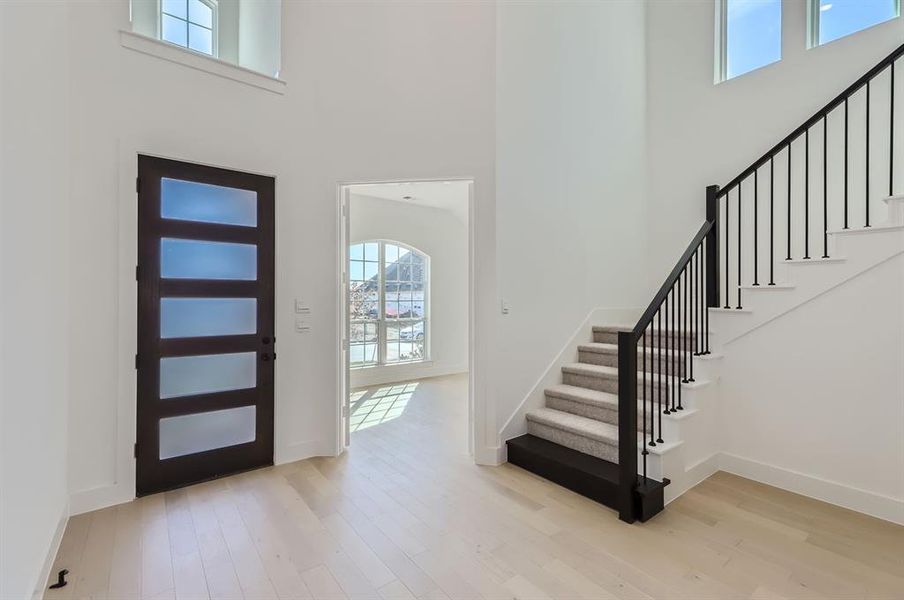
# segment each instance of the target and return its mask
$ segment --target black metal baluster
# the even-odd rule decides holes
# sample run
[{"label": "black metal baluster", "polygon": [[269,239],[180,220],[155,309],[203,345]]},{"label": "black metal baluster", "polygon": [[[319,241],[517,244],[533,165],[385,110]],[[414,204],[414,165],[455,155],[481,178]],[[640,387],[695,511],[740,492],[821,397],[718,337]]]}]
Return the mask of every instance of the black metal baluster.
[{"label": "black metal baluster", "polygon": [[665,300],[666,306],[666,322],[667,334],[665,347],[660,349],[660,353],[664,357],[665,367],[665,380],[668,393],[666,405],[666,414],[674,412],[674,390],[671,385],[669,357],[668,350],[671,344],[671,340],[674,336],[674,330],[672,326],[670,317],[674,314],[674,299],[670,291]]},{"label": "black metal baluster", "polygon": [[654,394],[652,388],[652,373],[651,368],[647,363],[647,346],[646,339],[648,331],[650,336],[650,361],[652,361],[652,347],[654,340],[654,324],[652,320],[644,331],[644,348],[643,393],[643,399],[646,404],[647,400],[648,388],[647,379],[647,373],[650,372],[650,380],[649,384],[650,388],[649,394],[650,412],[650,436],[648,444],[655,447],[654,435],[655,425],[653,405],[655,401]]},{"label": "black metal baluster", "polygon": [[824,225],[824,253],[822,258],[829,258],[827,246],[828,231],[827,192],[827,116],[823,116],[823,195],[824,203],[823,207]]},{"label": "black metal baluster", "polygon": [[698,247],[694,249],[694,252],[691,257],[692,270],[691,272],[694,279],[694,323],[691,334],[693,339],[694,352],[695,356],[700,354],[700,341],[699,337],[700,323],[700,272]]},{"label": "black metal baluster", "polygon": [[688,263],[688,270],[687,275],[690,280],[691,311],[690,318],[690,328],[687,333],[687,344],[690,351],[690,375],[687,379],[689,383],[694,380],[694,357],[697,356],[697,337],[695,333],[697,329],[697,273],[694,269],[694,262],[695,252]]},{"label": "black metal baluster", "polygon": [[792,169],[791,142],[788,143],[787,150],[787,233],[787,253],[786,260],[792,260],[791,247],[791,241],[792,237],[791,233],[792,229],[792,183],[791,179]]},{"label": "black metal baluster", "polygon": [[[647,438],[647,406],[646,383],[646,328],[642,335],[642,358],[643,362],[642,373],[642,420],[643,424],[642,429],[642,440],[644,447],[642,454],[643,458],[643,464],[644,478],[647,474],[647,459],[648,451],[646,446]],[[652,445],[652,436],[650,441]]]},{"label": "black metal baluster", "polygon": [[758,173],[759,169],[757,168],[754,172],[754,251],[754,277],[753,286],[759,286],[758,279]]},{"label": "black metal baluster", "polygon": [[[659,427],[659,435],[657,439],[657,443],[664,443],[662,436],[662,416],[663,412],[662,407],[662,385],[660,355],[657,355],[657,367],[656,372],[658,383],[657,387],[658,405]],[[658,328],[658,336],[657,353],[661,350],[662,344],[662,309],[661,305],[657,311]]]},{"label": "black metal baluster", "polygon": [[894,154],[894,104],[895,82],[895,62],[892,62],[890,68],[890,101],[889,114],[890,120],[889,129],[890,133],[889,144],[889,196],[893,195]]},{"label": "black metal baluster", "polygon": [[[676,341],[677,331],[677,319],[674,309],[672,315],[672,326],[673,332],[669,346],[669,362],[671,370],[671,379],[673,392],[672,397],[672,411],[676,410],[675,404],[676,396],[680,397],[680,387],[677,386],[677,365],[675,361],[677,339]],[[677,300],[680,310],[680,296],[676,296],[676,287],[673,285],[672,289],[673,309]]]},{"label": "black metal baluster", "polygon": [[692,279],[692,301],[693,307],[691,325],[691,343],[693,350],[694,357],[699,354],[698,342],[696,332],[698,328],[697,324],[698,314],[698,279],[696,259],[696,249],[690,258],[690,275]]},{"label": "black metal baluster", "polygon": [[706,305],[704,299],[704,292],[706,283],[704,278],[705,274],[703,267],[703,259],[704,255],[702,251],[702,246],[703,240],[694,253],[697,255],[698,287],[697,293],[699,310],[695,337],[699,340],[698,351],[698,355],[702,355],[704,351],[703,333],[702,326],[704,314],[706,310]]},{"label": "black metal baluster", "polygon": [[690,296],[688,288],[688,267],[686,264],[682,272],[684,280],[684,303],[685,307],[683,316],[682,325],[685,333],[682,337],[682,354],[683,376],[683,382],[687,383],[688,372],[689,368],[688,363],[689,359],[688,348],[689,323],[690,311],[690,304],[689,300]]},{"label": "black metal baluster", "polygon": [[806,259],[810,259],[809,252],[809,127],[805,132],[805,188],[804,192],[805,200],[804,212],[805,220],[804,228],[805,240],[805,250],[803,258]]},{"label": "black metal baluster", "polygon": [[678,404],[677,409],[682,411],[682,389],[681,382],[683,375],[682,363],[679,359],[680,355],[681,341],[685,335],[682,325],[681,320],[682,297],[681,292],[681,282],[680,275],[675,284],[677,290],[678,308],[677,318],[674,327],[676,336],[680,334],[681,338],[673,339],[673,347],[671,359],[674,365],[674,384],[676,391]]},{"label": "black metal baluster", "polygon": [[844,175],[844,192],[843,196],[844,208],[844,220],[843,229],[849,229],[848,220],[848,164],[849,160],[848,155],[848,132],[849,128],[848,113],[848,99],[845,97],[844,104],[844,165],[843,169]]},{"label": "black metal baluster", "polygon": [[[699,246],[691,256],[692,265],[691,274],[694,279],[694,321],[691,325],[691,334],[694,340],[694,356],[700,356],[700,260],[698,256]],[[691,373],[693,373],[693,366],[691,366]],[[694,364],[692,359],[691,365]],[[690,381],[693,381],[693,376]]]},{"label": "black metal baluster", "polygon": [[727,190],[725,194],[725,271],[725,302],[724,309],[730,309],[729,279],[730,275],[730,246],[729,241],[730,223],[730,213],[729,209],[730,201],[730,190]]},{"label": "black metal baluster", "polygon": [[774,278],[774,155],[770,157],[770,255],[770,272],[769,285],[775,285]]},{"label": "black metal baluster", "polygon": [[737,304],[736,309],[741,309],[742,264],[742,216],[743,212],[742,207],[742,193],[743,179],[738,185],[738,254],[737,299]]},{"label": "black metal baluster", "polygon": [[[708,286],[704,286],[703,291],[704,330],[704,354],[710,354],[709,323],[709,315]],[[704,239],[703,244],[704,248],[708,249],[710,242],[708,239]],[[709,264],[710,259],[708,254],[704,252],[705,261],[704,265]]]},{"label": "black metal baluster", "polygon": [[870,227],[870,171],[869,167],[870,151],[870,81],[866,82],[866,125],[865,172],[865,227]]},{"label": "black metal baluster", "polygon": [[[665,381],[664,393],[665,391],[665,408],[663,412],[667,415],[670,414],[669,405],[669,392],[666,380],[667,378],[663,377],[666,368],[663,362],[663,348],[662,339],[660,345],[657,351],[658,366],[660,375],[660,382],[661,386]],[[668,345],[668,294],[663,301],[662,307],[665,312],[665,344]]]},{"label": "black metal baluster", "polygon": [[694,381],[694,357],[697,356],[697,337],[693,334],[696,330],[697,314],[697,272],[694,267],[694,258],[697,254],[692,254],[688,264],[687,276],[690,280],[689,284],[691,301],[691,314],[689,315],[690,329],[687,333],[687,344],[690,351],[690,360],[688,361],[690,365],[690,373],[687,380]]}]

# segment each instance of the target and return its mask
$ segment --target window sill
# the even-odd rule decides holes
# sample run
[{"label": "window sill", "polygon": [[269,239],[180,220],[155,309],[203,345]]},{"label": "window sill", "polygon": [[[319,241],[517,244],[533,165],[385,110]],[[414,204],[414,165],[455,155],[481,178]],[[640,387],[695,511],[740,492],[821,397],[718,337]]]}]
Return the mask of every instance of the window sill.
[{"label": "window sill", "polygon": [[221,77],[279,94],[285,94],[286,82],[243,67],[239,66],[158,40],[144,35],[124,30],[120,30],[120,42],[123,47],[152,56]]}]

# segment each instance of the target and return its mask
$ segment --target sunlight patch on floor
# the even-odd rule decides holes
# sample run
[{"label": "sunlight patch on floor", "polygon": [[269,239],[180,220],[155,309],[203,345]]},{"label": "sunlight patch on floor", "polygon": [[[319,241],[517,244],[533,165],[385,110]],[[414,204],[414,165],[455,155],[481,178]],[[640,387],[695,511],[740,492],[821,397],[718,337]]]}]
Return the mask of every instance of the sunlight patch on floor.
[{"label": "sunlight patch on floor", "polygon": [[408,403],[418,386],[417,382],[386,386],[374,389],[354,391],[351,395],[350,400],[351,407],[350,428],[352,432],[362,430],[394,419],[402,415]]}]

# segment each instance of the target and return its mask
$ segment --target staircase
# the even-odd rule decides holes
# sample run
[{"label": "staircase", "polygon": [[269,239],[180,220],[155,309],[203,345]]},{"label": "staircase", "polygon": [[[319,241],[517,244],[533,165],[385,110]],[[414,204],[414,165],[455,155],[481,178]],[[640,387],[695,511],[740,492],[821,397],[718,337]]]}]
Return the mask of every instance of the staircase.
[{"label": "staircase", "polygon": [[[904,161],[895,155],[895,64],[904,53],[903,44],[723,187],[707,187],[704,222],[636,324],[593,326],[592,339],[577,345],[577,362],[561,366],[561,382],[544,389],[544,405],[525,411],[527,433],[507,441],[508,461],[615,509],[624,522],[646,521],[664,508],[667,488],[677,476],[681,481],[672,498],[700,480],[694,469],[715,451],[706,439],[718,422],[706,409],[718,379],[718,348],[883,261],[904,253],[904,196],[895,194],[895,178]],[[848,140],[865,136],[866,144],[852,151]],[[888,220],[882,223],[883,202],[887,205]],[[850,164],[861,165],[856,176]],[[863,219],[862,228],[852,222]]]},{"label": "staircase", "polygon": [[[633,326],[593,326],[593,340],[578,346],[578,362],[562,366],[562,383],[545,389],[545,407],[526,412],[528,433],[508,442],[509,461],[612,507],[618,507],[619,472],[617,468],[619,452],[618,332],[631,330]],[[639,413],[646,416],[637,424],[639,428],[663,406],[675,405],[675,411],[668,410],[666,420],[677,420],[684,410],[689,415],[695,410],[678,404],[677,385],[686,390],[705,385],[706,381],[686,382],[687,362],[670,348],[688,345],[693,336],[680,332],[669,332],[637,359],[645,373],[639,379],[646,381],[647,401],[641,400]],[[638,479],[637,513],[641,521],[645,521],[663,509],[664,489],[671,481],[661,476],[661,481],[640,475]],[[655,460],[668,450],[665,441],[660,438]],[[675,374],[675,382],[656,377],[668,371]],[[638,452],[643,452],[644,443],[641,439]],[[638,395],[645,397],[641,388]],[[673,449],[678,442],[669,444]]]}]

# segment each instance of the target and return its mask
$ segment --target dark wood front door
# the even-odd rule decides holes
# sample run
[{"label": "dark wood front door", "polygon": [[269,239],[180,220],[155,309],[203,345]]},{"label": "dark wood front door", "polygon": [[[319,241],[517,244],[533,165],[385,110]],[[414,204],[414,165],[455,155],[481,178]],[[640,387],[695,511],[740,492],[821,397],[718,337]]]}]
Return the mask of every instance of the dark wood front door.
[{"label": "dark wood front door", "polygon": [[274,178],[145,156],[138,156],[138,308],[136,492],[140,496],[273,463],[274,333]]}]

